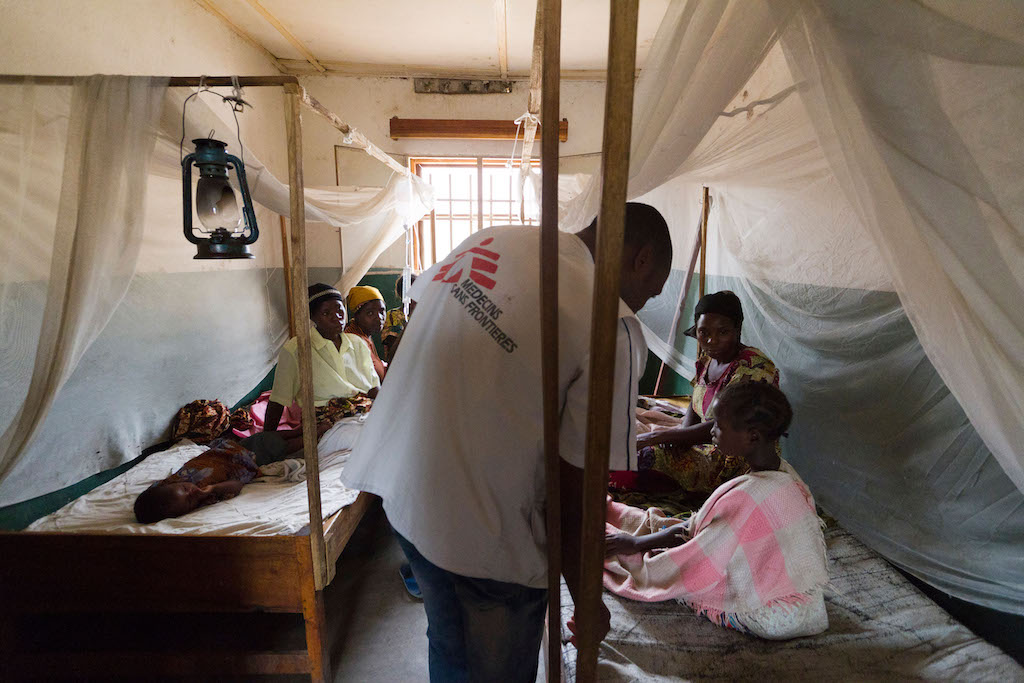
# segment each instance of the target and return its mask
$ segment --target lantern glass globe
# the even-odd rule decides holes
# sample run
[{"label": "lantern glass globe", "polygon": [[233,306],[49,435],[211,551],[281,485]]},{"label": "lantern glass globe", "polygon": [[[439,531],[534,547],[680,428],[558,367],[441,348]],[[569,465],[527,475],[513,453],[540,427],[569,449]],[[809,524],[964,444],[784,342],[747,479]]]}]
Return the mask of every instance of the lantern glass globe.
[{"label": "lantern glass globe", "polygon": [[233,233],[237,232],[243,218],[235,192],[226,178],[219,178],[202,176],[197,183],[195,207],[198,217],[203,226],[209,231],[221,228]]}]

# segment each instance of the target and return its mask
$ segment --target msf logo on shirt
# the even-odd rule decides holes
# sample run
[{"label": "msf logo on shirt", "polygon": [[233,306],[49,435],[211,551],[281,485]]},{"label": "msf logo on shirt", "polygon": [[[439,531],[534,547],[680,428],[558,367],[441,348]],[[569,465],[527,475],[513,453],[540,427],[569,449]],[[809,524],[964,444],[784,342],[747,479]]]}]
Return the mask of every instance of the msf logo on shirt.
[{"label": "msf logo on shirt", "polygon": [[486,274],[494,275],[498,269],[497,260],[501,257],[498,253],[482,248],[493,242],[493,238],[489,238],[482,241],[478,246],[456,254],[452,262],[441,267],[433,280],[445,283],[458,283],[462,279],[465,268],[465,261],[464,256],[471,253],[470,271],[467,277],[482,288],[492,290],[497,282]]}]

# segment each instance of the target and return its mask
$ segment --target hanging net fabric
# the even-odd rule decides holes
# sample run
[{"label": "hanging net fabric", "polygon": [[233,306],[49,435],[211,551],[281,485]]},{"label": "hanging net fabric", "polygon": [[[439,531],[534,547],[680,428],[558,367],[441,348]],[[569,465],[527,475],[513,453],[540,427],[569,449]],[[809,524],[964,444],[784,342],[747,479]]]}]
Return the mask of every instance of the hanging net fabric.
[{"label": "hanging net fabric", "polygon": [[[743,339],[775,360],[796,416],[783,450],[831,515],[890,560],[954,595],[1008,612],[1024,613],[1024,351],[1024,203],[1019,189],[1024,173],[1024,32],[1024,12],[1018,2],[759,2],[713,0],[671,3],[637,83],[628,196],[661,209],[673,230],[676,264],[665,291],[641,312],[651,348],[684,377],[692,377],[696,343],[679,334],[672,348],[667,342],[698,225],[702,184],[711,187],[707,291],[734,290],[744,303]],[[576,230],[597,214],[598,185],[593,179],[574,196],[562,196],[563,229]],[[694,296],[691,292],[681,325],[691,325]]]}]

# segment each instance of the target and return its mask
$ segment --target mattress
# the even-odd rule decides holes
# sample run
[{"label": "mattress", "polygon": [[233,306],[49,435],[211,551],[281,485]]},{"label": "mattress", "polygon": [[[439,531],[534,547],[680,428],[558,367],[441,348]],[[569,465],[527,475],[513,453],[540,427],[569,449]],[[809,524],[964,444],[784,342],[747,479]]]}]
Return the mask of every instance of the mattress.
[{"label": "mattress", "polygon": [[[26,531],[83,533],[203,535],[292,535],[308,532],[309,511],[303,461],[285,461],[286,467],[276,468],[277,475],[260,477],[245,486],[237,497],[200,508],[180,517],[146,525],[135,522],[133,507],[135,499],[147,487],[173,473],[189,460],[208,448],[183,439],[171,449],[151,455],[129,470],[29,526]],[[351,444],[361,422],[354,418],[349,422],[337,425],[320,440],[321,511],[324,519],[355,501],[360,491],[345,487],[341,482],[340,475],[349,456]]]},{"label": "mattress", "polygon": [[[907,680],[1024,680],[1024,670],[1013,659],[963,626],[916,588],[884,560],[838,526],[826,530],[831,585],[825,595],[830,627],[824,634],[782,642],[769,642],[714,625],[675,601],[656,603],[639,603],[604,592],[604,600],[611,614],[611,631],[600,647],[598,681],[754,680],[820,680],[853,679],[860,681]],[[562,647],[567,681],[575,681],[576,648],[566,643]],[[563,583],[562,597],[563,625],[572,612],[571,598]]]}]

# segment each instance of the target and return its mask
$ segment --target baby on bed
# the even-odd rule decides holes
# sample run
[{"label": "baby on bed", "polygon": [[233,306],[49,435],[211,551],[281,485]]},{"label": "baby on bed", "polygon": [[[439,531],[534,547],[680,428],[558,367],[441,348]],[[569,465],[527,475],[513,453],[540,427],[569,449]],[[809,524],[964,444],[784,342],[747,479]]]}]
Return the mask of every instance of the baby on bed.
[{"label": "baby on bed", "polygon": [[746,459],[751,471],[720,485],[688,523],[665,516],[656,508],[644,510],[608,501],[604,586],[614,593],[639,601],[679,600],[717,624],[769,639],[787,639],[820,633],[829,628],[822,590],[828,581],[824,539],[811,493],[792,467],[777,455],[776,444],[791,422],[792,410],[784,394],[772,384],[751,381],[731,385],[716,399],[713,441],[723,452]]},{"label": "baby on bed", "polygon": [[223,437],[211,440],[209,450],[188,461],[176,472],[149,487],[135,500],[134,511],[137,520],[145,525],[168,518],[179,517],[200,507],[236,496],[244,485],[252,481],[258,474],[261,466],[293,456],[302,450],[301,429],[284,432],[263,432],[240,440]]}]

